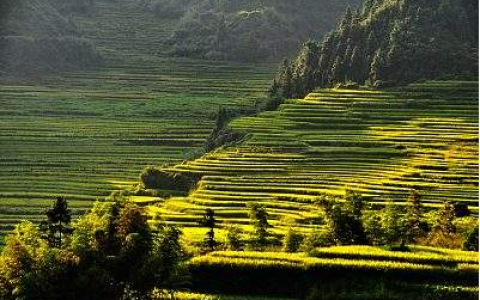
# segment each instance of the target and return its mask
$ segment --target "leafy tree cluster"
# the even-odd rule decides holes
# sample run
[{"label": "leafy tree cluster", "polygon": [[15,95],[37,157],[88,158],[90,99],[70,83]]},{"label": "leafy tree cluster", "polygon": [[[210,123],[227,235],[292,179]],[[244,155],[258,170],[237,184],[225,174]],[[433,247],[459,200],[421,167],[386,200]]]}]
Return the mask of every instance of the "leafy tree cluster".
[{"label": "leafy tree cluster", "polygon": [[205,152],[210,152],[226,144],[235,142],[240,140],[243,138],[243,134],[239,132],[231,130],[227,126],[234,114],[245,115],[245,112],[238,112],[234,113],[222,107],[221,107],[218,112],[216,117],[215,126],[210,135],[207,139],[205,143]]},{"label": "leafy tree cluster", "polygon": [[169,190],[186,191],[190,190],[196,183],[196,179],[181,173],[177,173],[159,169],[152,166],[148,166],[141,172],[140,177],[140,181],[142,186],[146,189],[154,189]]},{"label": "leafy tree cluster", "polygon": [[474,0],[367,0],[361,8],[354,12],[348,8],[337,29],[325,35],[322,43],[310,42],[305,43],[295,61],[284,63],[275,82],[281,95],[288,98],[303,96],[318,87],[328,87],[352,83],[360,85],[368,84],[379,88],[409,83],[421,79],[430,79],[448,76],[478,77],[478,2]]},{"label": "leafy tree cluster", "polygon": [[[319,244],[356,245],[390,245],[423,244],[447,248],[461,248],[463,242],[463,249],[475,249],[475,243],[478,239],[478,228],[471,229],[467,236],[464,240],[457,230],[455,223],[456,216],[454,204],[446,202],[434,217],[433,223],[427,220],[426,212],[421,203],[420,195],[414,189],[408,197],[405,208],[391,203],[379,210],[370,208],[368,211],[363,197],[348,190],[344,199],[335,199],[323,198],[318,202],[325,215],[328,232],[320,237],[332,242],[324,241]],[[313,243],[307,239],[306,243]]]},{"label": "leafy tree cluster", "polygon": [[83,299],[115,300],[120,299],[152,299],[154,293],[170,291],[183,281],[183,266],[184,254],[180,242],[181,231],[174,227],[151,228],[142,209],[124,201],[108,202],[97,202],[91,211],[82,216],[69,227],[70,214],[65,199],[58,198],[52,209],[47,210],[47,226],[37,227],[30,222],[20,223],[8,237],[0,259],[0,299],[52,299]]}]

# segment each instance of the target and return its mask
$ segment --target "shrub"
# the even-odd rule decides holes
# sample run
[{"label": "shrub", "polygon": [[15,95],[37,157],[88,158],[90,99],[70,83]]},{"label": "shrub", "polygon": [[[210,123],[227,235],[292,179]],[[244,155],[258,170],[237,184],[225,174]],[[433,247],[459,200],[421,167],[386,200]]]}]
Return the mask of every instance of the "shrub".
[{"label": "shrub", "polygon": [[268,229],[269,225],[268,220],[268,214],[265,207],[259,205],[255,203],[249,203],[250,212],[249,210],[250,221],[254,228],[253,235],[252,233],[251,239],[253,246],[262,247],[266,246],[268,242],[267,238],[268,236]]},{"label": "shrub", "polygon": [[225,245],[228,250],[239,250],[242,248],[243,244],[241,237],[242,231],[238,226],[234,225],[228,225],[227,228],[225,238]]},{"label": "shrub", "polygon": [[362,216],[364,207],[364,201],[363,197],[351,191],[347,191],[345,197],[345,202],[340,202],[335,199],[328,199],[324,198],[319,201],[319,205],[323,208],[327,221],[327,226],[332,232],[333,238],[338,245],[367,244],[367,237],[362,220]]},{"label": "shrub", "polygon": [[305,238],[302,245],[301,246],[301,250],[307,252],[308,252],[318,247],[326,247],[330,246],[335,245],[335,242],[331,233],[331,231],[327,230],[320,230],[322,231],[317,231],[312,233]]},{"label": "shrub", "polygon": [[454,209],[455,215],[458,219],[458,217],[463,217],[470,216],[470,210],[467,203],[461,202],[456,202],[452,205],[454,205]]},{"label": "shrub", "polygon": [[284,237],[283,244],[283,250],[286,252],[297,252],[299,249],[303,241],[303,235],[297,232],[291,227],[290,226]]},{"label": "shrub", "polygon": [[195,179],[185,175],[181,173],[175,173],[158,169],[152,166],[149,166],[144,169],[140,175],[140,180],[145,189],[155,189],[174,190],[187,191],[191,189],[195,184]]},{"label": "shrub", "polygon": [[479,251],[479,229],[478,222],[477,224],[471,231],[468,235],[467,238],[463,244],[463,250],[472,251]]}]

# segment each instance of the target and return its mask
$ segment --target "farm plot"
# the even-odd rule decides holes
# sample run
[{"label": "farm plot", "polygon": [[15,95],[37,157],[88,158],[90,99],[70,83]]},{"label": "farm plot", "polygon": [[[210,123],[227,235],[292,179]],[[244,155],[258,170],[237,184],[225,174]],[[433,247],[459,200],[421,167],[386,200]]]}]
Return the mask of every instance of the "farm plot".
[{"label": "farm plot", "polygon": [[243,109],[252,109],[256,100],[262,98],[269,85],[269,79],[274,71],[270,65],[255,65],[168,58],[164,52],[164,43],[173,28],[172,21],[160,20],[142,10],[132,1],[97,1],[94,15],[76,17],[75,21],[84,34],[96,44],[105,58],[104,66],[100,69],[64,73],[57,76],[45,76],[33,82],[0,82],[0,232],[7,230],[22,219],[38,221],[44,208],[51,205],[54,196],[66,196],[75,214],[84,212],[96,198],[106,196],[113,190],[119,190],[136,183],[141,169],[148,165],[172,165],[202,154],[205,140],[213,128],[217,111],[222,106]]},{"label": "farm plot", "polygon": [[343,246],[341,247],[322,248],[311,254],[293,254],[274,252],[223,251],[192,259],[189,266],[194,278],[194,288],[204,292],[239,293],[253,293],[266,295],[293,296],[305,295],[315,286],[326,299],[423,299],[422,294],[437,299],[478,299],[478,253],[425,247],[411,247],[410,252],[392,252],[379,247],[355,246]]},{"label": "farm plot", "polygon": [[247,204],[252,201],[264,205],[269,211],[273,230],[283,231],[292,222],[304,230],[314,229],[318,226],[316,210],[312,202],[322,194],[343,195],[347,188],[361,193],[374,205],[383,205],[390,200],[397,205],[404,205],[408,192],[413,188],[419,192],[426,207],[435,208],[441,206],[444,201],[461,201],[467,203],[472,211],[478,213],[478,90],[476,82],[427,82],[400,89],[382,92],[361,90],[322,90],[308,95],[305,99],[289,100],[276,111],[263,113],[256,117],[245,117],[234,120],[230,125],[232,129],[248,133],[248,138],[240,145],[225,147],[198,159],[168,168],[175,171],[199,173],[203,176],[196,189],[186,198],[173,198],[165,202],[164,220],[182,224],[182,218],[169,218],[168,211],[195,216],[208,207],[213,208],[225,222],[248,224]]}]

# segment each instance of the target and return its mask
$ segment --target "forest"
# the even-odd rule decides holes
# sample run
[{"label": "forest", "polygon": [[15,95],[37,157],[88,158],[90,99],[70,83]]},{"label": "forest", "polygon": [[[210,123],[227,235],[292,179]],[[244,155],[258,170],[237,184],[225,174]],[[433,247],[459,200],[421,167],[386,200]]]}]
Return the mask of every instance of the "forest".
[{"label": "forest", "polygon": [[304,0],[294,1],[268,0],[2,0],[0,10],[0,300],[347,300],[474,300],[479,296],[478,81],[478,0]]},{"label": "forest", "polygon": [[286,98],[302,97],[319,87],[329,87],[337,85],[368,85],[374,87],[386,88],[410,83],[424,79],[465,79],[478,77],[478,6],[476,2],[468,0],[464,1],[439,0],[431,1],[409,1],[373,0],[366,1],[358,11],[348,8],[337,29],[326,34],[321,43],[310,41],[305,43],[298,56],[290,62],[285,61],[272,88]]}]

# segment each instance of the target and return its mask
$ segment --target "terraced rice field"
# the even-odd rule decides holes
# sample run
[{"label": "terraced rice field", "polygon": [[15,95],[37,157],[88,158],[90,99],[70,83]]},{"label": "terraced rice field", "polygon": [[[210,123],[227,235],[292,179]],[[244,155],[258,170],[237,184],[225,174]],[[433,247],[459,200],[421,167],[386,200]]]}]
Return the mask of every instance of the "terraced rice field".
[{"label": "terraced rice field", "polygon": [[[386,250],[380,247],[364,246],[336,246],[328,248],[322,248],[309,256],[304,253],[296,254],[277,252],[222,251],[194,258],[189,262],[194,281],[194,286],[204,291],[228,292],[233,293],[243,291],[258,293],[273,293],[296,296],[308,293],[308,289],[316,285],[325,295],[335,295],[335,299],[386,299],[406,299],[411,296],[421,300],[418,293],[430,296],[444,294],[443,299],[478,299],[478,252],[472,252],[416,246],[411,246],[409,252],[396,252]],[[384,285],[383,298],[374,293],[381,293],[383,283]],[[403,297],[392,297],[399,292]],[[453,297],[445,297],[450,293]],[[333,297],[326,296],[325,300]]]},{"label": "terraced rice field", "polygon": [[404,205],[406,196],[412,188],[420,192],[424,206],[435,208],[442,205],[444,201],[462,201],[468,203],[472,211],[478,213],[478,82],[429,82],[391,91],[343,90],[321,90],[310,94],[305,99],[289,100],[276,111],[262,113],[255,117],[245,117],[234,120],[230,125],[232,129],[248,133],[243,142],[234,146],[225,147],[194,160],[168,168],[174,171],[199,173],[203,176],[196,189],[186,198],[175,197],[150,208],[153,214],[158,213],[165,222],[193,226],[206,207],[213,208],[221,221],[237,223],[248,229],[248,216],[247,203],[254,201],[266,206],[270,214],[273,233],[280,233],[293,222],[302,230],[308,231],[317,227],[314,199],[324,194],[339,195],[344,194],[346,188],[357,191],[369,199],[372,204],[384,205],[388,199],[399,205]]},{"label": "terraced rice field", "polygon": [[112,191],[135,183],[142,168],[149,165],[177,164],[186,159],[202,154],[204,142],[213,127],[216,114],[220,106],[247,109],[252,109],[256,100],[263,97],[274,71],[270,65],[252,65],[168,58],[164,51],[165,39],[171,34],[172,20],[160,20],[138,8],[134,1],[97,1],[96,15],[75,18],[79,28],[96,44],[106,60],[101,69],[65,73],[57,76],[45,76],[34,82],[0,82],[0,233],[24,218],[35,221],[44,217],[39,214],[46,206],[50,206],[55,195],[66,196],[75,213],[81,213],[98,197],[106,196]]}]

